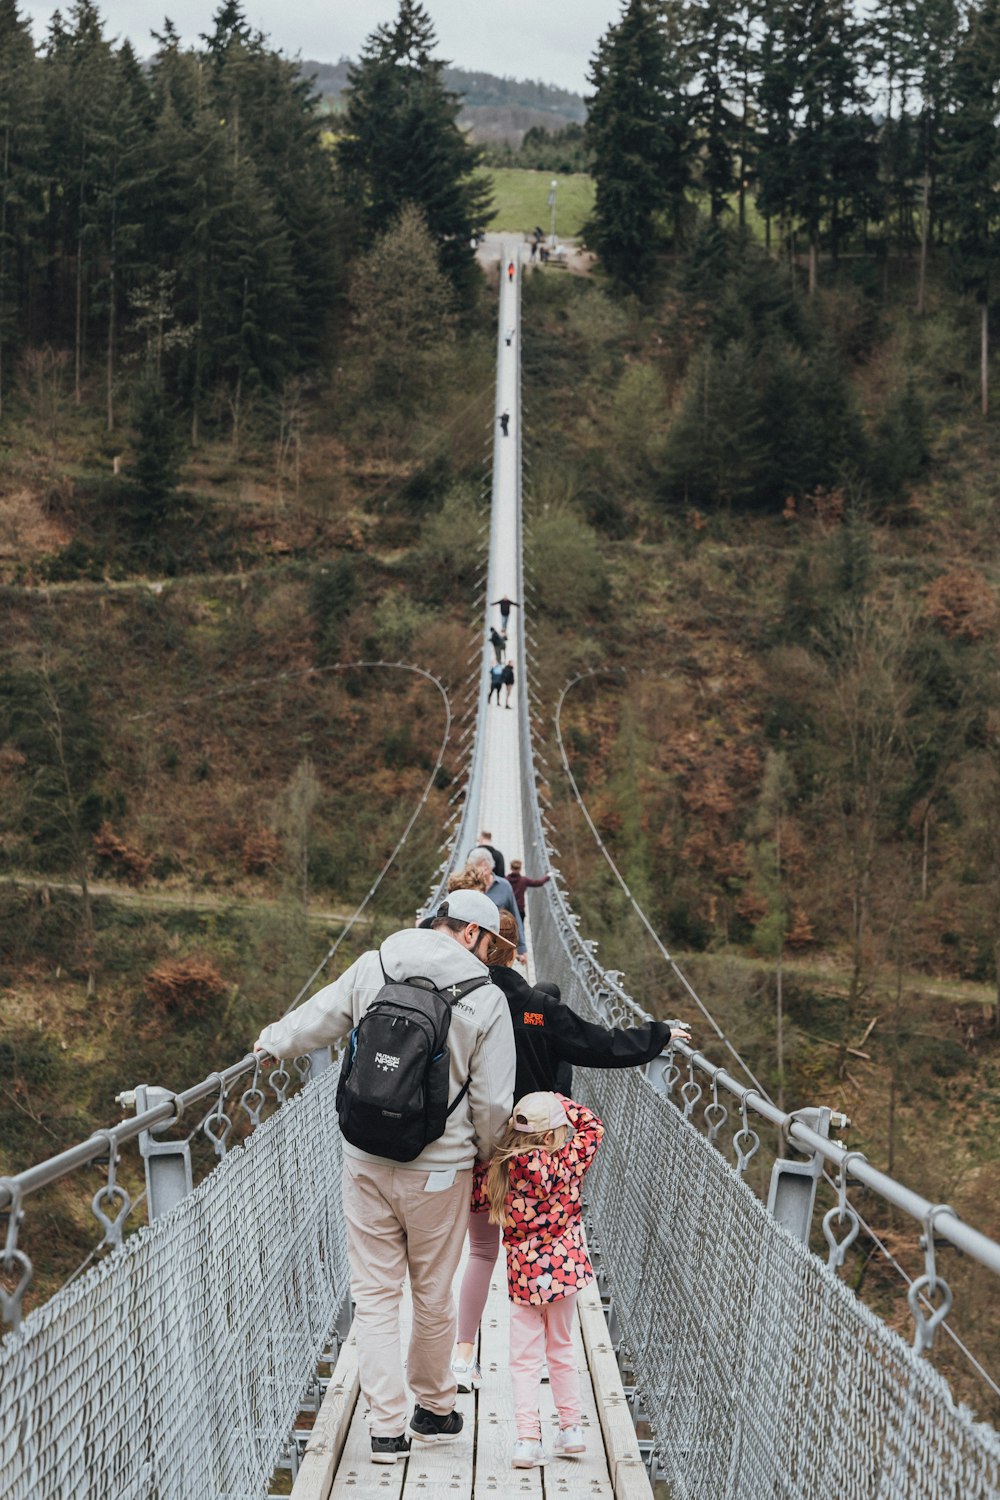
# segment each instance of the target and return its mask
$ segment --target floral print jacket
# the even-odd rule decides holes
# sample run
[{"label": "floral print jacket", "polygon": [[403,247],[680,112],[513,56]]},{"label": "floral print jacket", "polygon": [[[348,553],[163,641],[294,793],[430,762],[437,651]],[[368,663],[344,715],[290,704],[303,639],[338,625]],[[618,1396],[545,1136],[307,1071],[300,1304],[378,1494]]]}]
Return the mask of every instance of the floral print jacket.
[{"label": "floral print jacket", "polygon": [[510,1188],[506,1201],[508,1220],[502,1232],[507,1255],[509,1297],[515,1302],[538,1305],[580,1292],[595,1276],[585,1248],[581,1215],[581,1192],[583,1179],[595,1156],[605,1128],[593,1111],[558,1094],[574,1132],[558,1152],[535,1148],[510,1162]]}]

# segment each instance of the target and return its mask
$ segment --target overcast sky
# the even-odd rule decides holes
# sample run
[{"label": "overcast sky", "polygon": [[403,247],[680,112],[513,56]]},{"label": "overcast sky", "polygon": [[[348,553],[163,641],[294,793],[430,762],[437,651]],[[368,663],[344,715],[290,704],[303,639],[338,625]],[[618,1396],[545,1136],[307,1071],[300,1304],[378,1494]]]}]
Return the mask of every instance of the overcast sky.
[{"label": "overcast sky", "polygon": [[[537,79],[584,93],[588,62],[600,37],[621,11],[619,0],[429,0],[425,4],[435,23],[439,44],[438,54],[460,67],[520,78]],[[396,14],[397,0],[284,0],[244,0],[248,21],[269,36],[273,45],[286,53],[331,63],[343,55],[356,57],[363,39],[380,23]],[[97,0],[109,36],[129,37],[140,56],[151,52],[150,29],[161,30],[163,17],[169,16],[186,42],[194,42],[200,32],[208,32],[217,0]],[[32,0],[22,0],[20,11],[33,21],[37,40],[42,39],[54,9],[68,11],[73,0],[65,0],[61,7]]]}]

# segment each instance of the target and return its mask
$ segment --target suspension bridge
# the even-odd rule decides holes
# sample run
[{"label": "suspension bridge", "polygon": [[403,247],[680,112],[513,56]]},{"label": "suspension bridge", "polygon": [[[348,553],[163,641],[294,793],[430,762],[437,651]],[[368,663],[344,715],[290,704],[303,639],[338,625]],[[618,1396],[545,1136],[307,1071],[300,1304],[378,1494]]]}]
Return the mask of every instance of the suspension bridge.
[{"label": "suspension bridge", "polygon": [[[333,1102],[338,1068],[328,1052],[297,1060],[300,1089],[283,1065],[264,1082],[250,1054],[180,1093],[142,1085],[121,1098],[135,1115],[0,1183],[1,1242],[0,1496],[13,1500],[263,1500],[279,1483],[298,1500],[382,1494],[411,1497],[616,1496],[664,1495],[683,1500],[994,1500],[1000,1493],[1000,1437],[957,1402],[926,1354],[947,1325],[952,1293],[935,1260],[938,1246],[955,1246],[1000,1276],[1000,1245],[832,1139],[829,1109],[778,1110],[717,1027],[714,1031],[727,1066],[684,1044],[642,1072],[576,1072],[577,1090],[605,1119],[606,1140],[588,1180],[588,1231],[599,1284],[581,1299],[578,1346],[590,1446],[586,1460],[553,1460],[544,1471],[512,1471],[513,1411],[507,1388],[504,1275],[498,1269],[481,1331],[482,1390],[458,1399],[466,1419],[463,1441],[387,1469],[371,1466],[350,1323],[349,1277],[339,1187],[341,1149]],[[556,866],[532,733],[521,522],[520,264],[513,279],[501,275],[497,349],[497,412],[510,412],[509,436],[495,427],[488,577],[476,640],[484,638],[491,598],[517,599],[509,645],[518,678],[513,713],[478,699],[463,791],[430,905],[485,825],[531,869],[553,868],[553,878],[529,903],[529,949],[537,973],[560,983],[564,1000],[591,1020],[631,1025],[646,1015],[582,935]],[[18,1237],[34,1191],[99,1159],[109,1174],[92,1204],[108,1253],[41,1306],[21,1316],[33,1266]],[[925,1245],[925,1272],[911,1285],[912,1344],[876,1317],[836,1274],[862,1222],[849,1190],[861,1183],[906,1214]],[[148,1225],[124,1234],[134,1204],[115,1174],[120,1151],[136,1141],[145,1166]],[[765,1122],[782,1131],[788,1153],[774,1163],[766,1205],[743,1180]],[[808,1248],[818,1185],[826,1172],[837,1172],[836,1201],[823,1220],[827,1261]],[[189,1143],[195,1129],[213,1141],[218,1164],[194,1187]],[[237,1111],[252,1128],[242,1145],[230,1145]],[[484,680],[489,647],[474,649],[476,685]]]}]

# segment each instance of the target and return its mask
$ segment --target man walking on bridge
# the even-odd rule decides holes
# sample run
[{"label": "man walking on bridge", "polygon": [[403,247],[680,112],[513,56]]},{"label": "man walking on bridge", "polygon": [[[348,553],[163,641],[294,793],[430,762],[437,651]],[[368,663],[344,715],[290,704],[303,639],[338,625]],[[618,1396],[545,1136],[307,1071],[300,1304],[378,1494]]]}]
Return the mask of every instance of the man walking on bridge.
[{"label": "man walking on bridge", "polygon": [[517,601],[512,600],[505,594],[498,599],[490,602],[490,607],[499,606],[501,617],[501,631],[507,636],[509,629],[509,618],[511,608],[516,608],[520,607]]},{"label": "man walking on bridge", "polygon": [[[510,1011],[504,995],[491,981],[485,958],[487,946],[499,932],[498,906],[479,890],[452,891],[434,914],[430,928],[397,931],[295,1010],[262,1030],[253,1050],[268,1058],[289,1058],[345,1040],[382,990],[418,977],[452,1000],[447,1042],[450,1110],[442,1133],[410,1161],[374,1155],[345,1140],[342,1185],[362,1393],[369,1411],[373,1463],[392,1464],[409,1453],[411,1439],[436,1443],[458,1437],[464,1423],[455,1408],[456,1384],[450,1365],[456,1329],[452,1286],[465,1238],[474,1162],[488,1159],[512,1109],[515,1057]],[[403,1282],[408,1272],[412,1294],[413,1318],[405,1374],[417,1403],[409,1424],[400,1345],[399,1316]],[[400,1061],[380,1053],[380,1066]]]}]

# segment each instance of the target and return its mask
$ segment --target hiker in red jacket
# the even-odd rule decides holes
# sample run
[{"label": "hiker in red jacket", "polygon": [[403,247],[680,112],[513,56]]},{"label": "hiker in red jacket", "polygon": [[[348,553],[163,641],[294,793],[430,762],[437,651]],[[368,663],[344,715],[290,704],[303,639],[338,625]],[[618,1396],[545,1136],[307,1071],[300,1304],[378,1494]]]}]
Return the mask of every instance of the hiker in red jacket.
[{"label": "hiker in red jacket", "polygon": [[551,878],[550,873],[538,878],[530,878],[522,873],[522,860],[512,859],[510,865],[510,872],[508,879],[514,893],[515,901],[523,919],[525,912],[525,893],[527,889],[542,886]]}]

